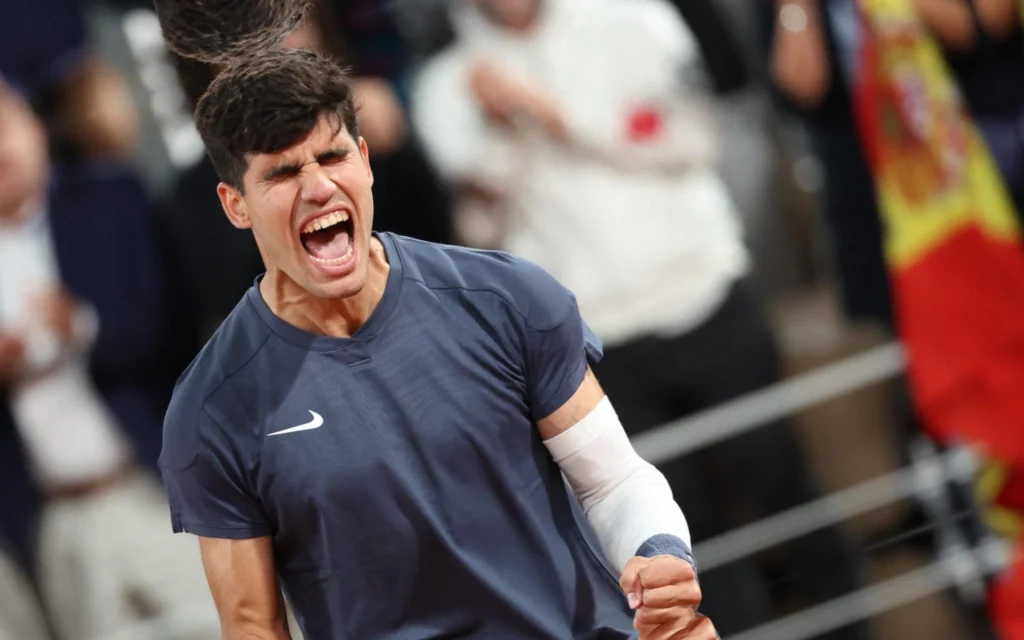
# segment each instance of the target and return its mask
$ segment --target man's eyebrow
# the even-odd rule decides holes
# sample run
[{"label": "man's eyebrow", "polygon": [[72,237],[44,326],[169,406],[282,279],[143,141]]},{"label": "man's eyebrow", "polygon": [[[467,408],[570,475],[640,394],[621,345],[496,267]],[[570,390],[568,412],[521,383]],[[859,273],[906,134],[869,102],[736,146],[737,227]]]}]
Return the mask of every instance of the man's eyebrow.
[{"label": "man's eyebrow", "polygon": [[334,147],[316,155],[317,162],[322,164],[326,161],[336,161],[346,159],[353,151],[348,147]]},{"label": "man's eyebrow", "polygon": [[283,163],[275,166],[268,170],[263,176],[263,180],[267,182],[273,181],[280,178],[292,176],[298,174],[300,170],[300,164],[293,162],[291,163]]}]

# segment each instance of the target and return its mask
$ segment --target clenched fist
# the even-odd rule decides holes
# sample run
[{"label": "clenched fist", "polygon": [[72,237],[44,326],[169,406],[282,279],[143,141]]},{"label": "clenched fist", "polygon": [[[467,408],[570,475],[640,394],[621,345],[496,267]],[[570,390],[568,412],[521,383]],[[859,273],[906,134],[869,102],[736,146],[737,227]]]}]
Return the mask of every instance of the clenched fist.
[{"label": "clenched fist", "polygon": [[684,560],[673,556],[664,555],[653,558],[635,557],[627,563],[620,578],[620,585],[627,598],[630,608],[635,610],[634,626],[640,633],[640,640],[715,640],[718,636],[710,620],[696,612],[701,600],[701,593],[693,566]]}]

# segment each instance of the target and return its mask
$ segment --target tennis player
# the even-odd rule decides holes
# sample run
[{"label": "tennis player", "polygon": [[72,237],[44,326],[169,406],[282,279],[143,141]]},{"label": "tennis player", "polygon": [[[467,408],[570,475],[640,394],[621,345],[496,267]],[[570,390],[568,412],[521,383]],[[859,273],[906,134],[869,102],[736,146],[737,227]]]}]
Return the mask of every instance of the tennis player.
[{"label": "tennis player", "polygon": [[[244,57],[221,72],[197,107],[197,124],[222,182],[217,191],[230,222],[252,232],[267,268],[180,380],[167,416],[161,461],[175,531],[198,535],[205,568],[227,639],[288,638],[282,587],[307,638],[363,640],[445,638],[552,639],[714,639],[712,622],[695,611],[700,599],[686,521],[661,473],[637,456],[587,363],[600,357],[602,348],[580,317],[573,295],[538,267],[505,254],[459,249],[373,232],[373,178],[367,146],[359,136],[349,79],[335,63],[313,52],[270,50]],[[586,519],[574,517],[577,500]]]}]

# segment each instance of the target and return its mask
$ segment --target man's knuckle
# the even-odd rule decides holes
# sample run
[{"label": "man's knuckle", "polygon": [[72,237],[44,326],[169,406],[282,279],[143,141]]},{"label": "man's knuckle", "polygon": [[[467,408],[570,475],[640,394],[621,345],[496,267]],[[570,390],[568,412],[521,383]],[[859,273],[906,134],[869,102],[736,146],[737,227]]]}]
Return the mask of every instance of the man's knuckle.
[{"label": "man's knuckle", "polygon": [[680,559],[679,564],[681,574],[687,579],[694,579],[696,575],[695,569],[691,563],[685,560]]},{"label": "man's knuckle", "polygon": [[624,583],[631,578],[635,576],[637,571],[637,567],[635,559],[630,559],[625,565],[620,575],[620,583]]},{"label": "man's knuckle", "polygon": [[697,637],[703,640],[715,640],[718,636],[715,628],[711,620],[705,616],[702,616],[702,618],[695,628],[696,636]]},{"label": "man's knuckle", "polygon": [[687,600],[694,600],[698,602],[702,600],[702,591],[699,585],[694,582],[692,582],[685,585],[685,592]]}]

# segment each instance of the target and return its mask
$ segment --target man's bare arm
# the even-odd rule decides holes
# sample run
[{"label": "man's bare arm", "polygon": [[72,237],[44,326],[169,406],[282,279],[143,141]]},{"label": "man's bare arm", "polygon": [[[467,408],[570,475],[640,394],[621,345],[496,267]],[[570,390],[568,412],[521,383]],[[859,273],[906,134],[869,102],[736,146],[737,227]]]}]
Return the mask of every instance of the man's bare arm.
[{"label": "man's bare arm", "polygon": [[976,0],[975,6],[980,24],[990,35],[998,40],[1009,38],[1019,26],[1018,19],[1019,3],[1014,0]]},{"label": "man's bare arm", "polygon": [[976,29],[979,27],[995,40],[1002,40],[1010,37],[1018,27],[1018,17],[1019,3],[1014,0],[973,0],[974,7],[972,12],[971,3],[966,0],[914,0],[915,7],[924,22],[947,49],[954,51],[969,51],[976,48]]},{"label": "man's bare arm", "polygon": [[605,395],[592,371],[588,368],[583,382],[571,398],[561,407],[552,414],[538,421],[537,426],[543,440],[550,440],[571,428],[592,412]]},{"label": "man's bare arm", "polygon": [[286,610],[274,567],[271,540],[267,537],[242,540],[232,540],[200,537],[200,546],[204,568],[221,621],[222,636],[223,640],[292,640],[288,627]]},{"label": "man's bare arm", "polygon": [[800,107],[814,108],[820,105],[827,95],[833,81],[831,76],[830,55],[827,47],[819,0],[774,0],[775,8],[774,33],[770,58],[770,67],[772,79],[781,93]]}]

